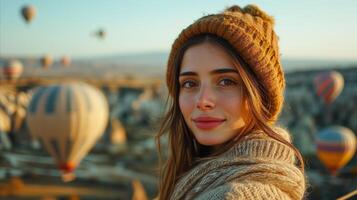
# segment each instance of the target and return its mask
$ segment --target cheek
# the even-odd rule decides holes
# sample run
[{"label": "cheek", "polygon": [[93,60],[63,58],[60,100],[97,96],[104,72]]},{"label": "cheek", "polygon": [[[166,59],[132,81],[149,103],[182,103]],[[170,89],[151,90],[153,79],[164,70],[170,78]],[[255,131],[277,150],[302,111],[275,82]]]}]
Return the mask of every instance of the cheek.
[{"label": "cheek", "polygon": [[193,111],[194,107],[194,102],[195,102],[192,96],[190,95],[184,94],[180,94],[179,99],[179,103],[180,109],[185,119],[187,120]]},{"label": "cheek", "polygon": [[234,130],[242,128],[246,123],[246,119],[244,115],[245,110],[243,107],[242,99],[237,97],[235,98],[230,98],[232,99],[226,98],[224,101],[222,105],[223,109],[224,109],[226,114],[228,114],[229,123],[229,127]]},{"label": "cheek", "polygon": [[236,119],[240,118],[242,110],[242,98],[240,94],[231,92],[233,93],[228,93],[221,95],[219,102],[220,102],[220,107],[223,108],[224,111],[229,114],[232,119]]}]

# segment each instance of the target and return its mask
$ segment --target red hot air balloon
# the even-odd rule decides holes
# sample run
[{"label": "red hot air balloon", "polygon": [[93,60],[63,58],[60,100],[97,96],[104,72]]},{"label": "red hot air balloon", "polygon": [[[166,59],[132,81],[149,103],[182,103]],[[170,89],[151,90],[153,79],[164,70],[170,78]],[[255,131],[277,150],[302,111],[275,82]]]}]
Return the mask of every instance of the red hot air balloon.
[{"label": "red hot air balloon", "polygon": [[60,61],[63,66],[69,66],[71,64],[71,60],[70,57],[66,56],[63,56]]},{"label": "red hot air balloon", "polygon": [[335,71],[330,71],[328,72],[323,72],[317,75],[314,79],[314,83],[317,94],[326,104],[329,104],[333,102],[340,94],[344,86],[344,79],[343,77],[339,72]]}]

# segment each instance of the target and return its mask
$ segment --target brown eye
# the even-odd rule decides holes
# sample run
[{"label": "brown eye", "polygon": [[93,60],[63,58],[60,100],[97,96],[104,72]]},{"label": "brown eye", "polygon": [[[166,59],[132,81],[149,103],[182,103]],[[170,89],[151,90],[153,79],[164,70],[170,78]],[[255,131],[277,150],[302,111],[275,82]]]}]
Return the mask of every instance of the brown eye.
[{"label": "brown eye", "polygon": [[184,81],[181,85],[181,88],[189,88],[187,89],[195,87],[197,85],[194,81],[190,80],[186,80],[188,81]]},{"label": "brown eye", "polygon": [[226,78],[224,79],[222,79],[219,83],[220,86],[228,86],[234,85],[238,84],[234,81],[230,79]]}]

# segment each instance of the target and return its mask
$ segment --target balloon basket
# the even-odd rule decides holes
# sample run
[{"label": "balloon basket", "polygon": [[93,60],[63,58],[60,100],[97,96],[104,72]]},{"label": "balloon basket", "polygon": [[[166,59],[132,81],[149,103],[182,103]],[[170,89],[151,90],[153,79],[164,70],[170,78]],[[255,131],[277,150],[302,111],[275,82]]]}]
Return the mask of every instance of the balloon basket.
[{"label": "balloon basket", "polygon": [[69,182],[73,181],[76,177],[74,173],[70,172],[65,172],[63,173],[62,174],[62,181],[65,182]]}]

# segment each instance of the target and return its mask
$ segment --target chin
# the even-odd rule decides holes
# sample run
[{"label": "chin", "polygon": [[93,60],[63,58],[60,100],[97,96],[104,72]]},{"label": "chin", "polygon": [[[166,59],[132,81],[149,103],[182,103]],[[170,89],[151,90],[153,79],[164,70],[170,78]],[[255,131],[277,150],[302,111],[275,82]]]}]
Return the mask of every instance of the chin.
[{"label": "chin", "polygon": [[222,143],[224,142],[222,141],[220,141],[222,140],[216,137],[211,137],[207,136],[207,133],[198,133],[195,137],[199,144],[209,146],[218,145]]}]

